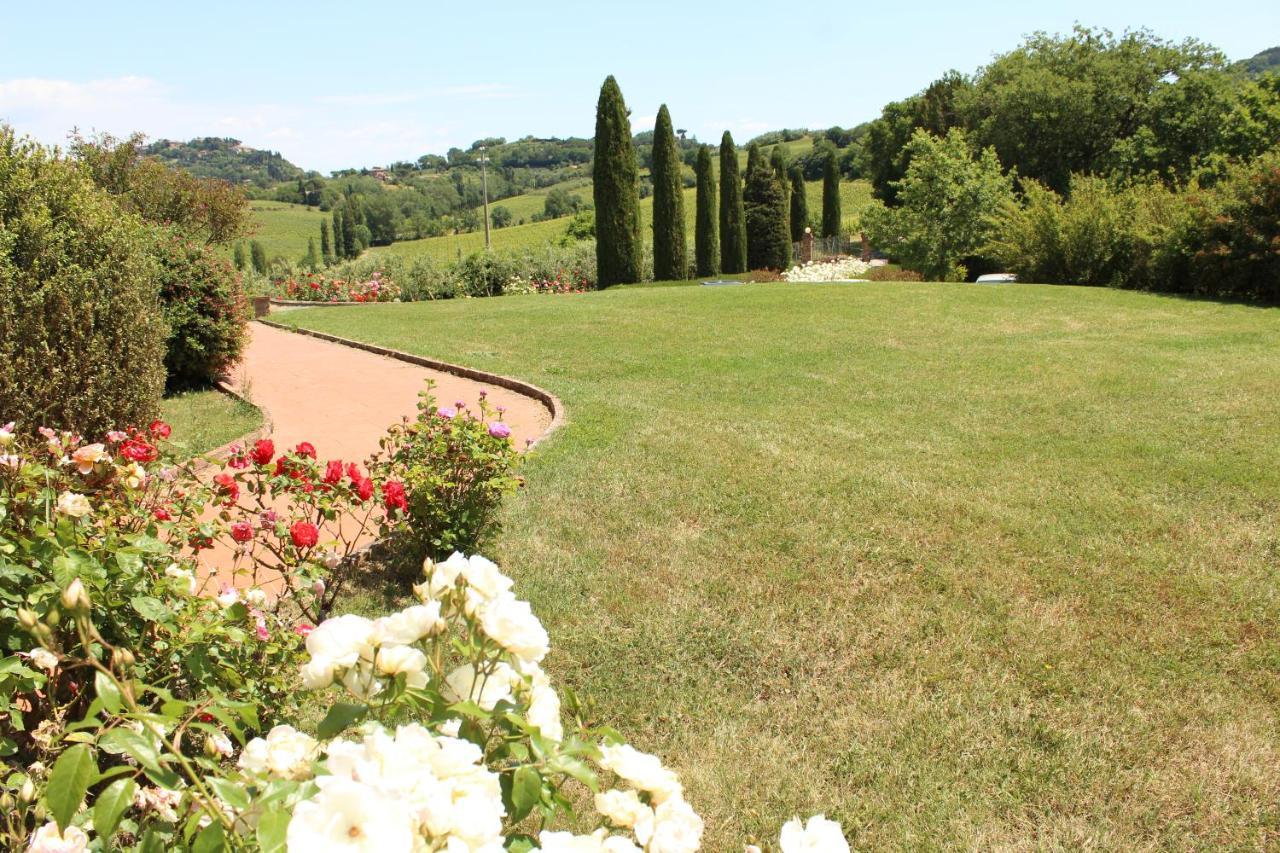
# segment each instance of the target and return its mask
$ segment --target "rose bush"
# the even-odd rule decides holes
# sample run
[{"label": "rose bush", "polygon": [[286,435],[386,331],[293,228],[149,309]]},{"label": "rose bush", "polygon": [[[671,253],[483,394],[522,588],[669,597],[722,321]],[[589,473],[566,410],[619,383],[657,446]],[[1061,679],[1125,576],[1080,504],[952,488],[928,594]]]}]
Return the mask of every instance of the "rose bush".
[{"label": "rose bush", "polygon": [[290,277],[273,281],[271,295],[288,300],[326,302],[392,302],[400,300],[401,290],[394,281],[379,271],[374,271],[367,279],[361,281],[332,277],[323,273],[310,272],[298,277]]},{"label": "rose bush", "polygon": [[782,274],[784,280],[790,282],[825,282],[854,280],[866,275],[871,268],[869,264],[856,258],[848,257],[840,257],[798,265],[789,269]]},{"label": "rose bush", "polygon": [[[79,721],[57,733],[62,748],[53,766],[12,774],[8,841],[47,851],[136,842],[141,849],[379,850],[524,851],[528,850],[675,853],[700,849],[704,826],[674,773],[656,757],[625,744],[614,730],[584,726],[571,699],[563,705],[541,663],[550,648],[546,631],[495,564],[481,557],[455,554],[441,563],[425,561],[423,580],[413,588],[419,603],[377,620],[347,614],[327,620],[308,635],[301,677],[307,688],[332,699],[314,734],[280,723],[263,737],[245,738],[259,722],[254,707],[230,706],[216,695],[198,705],[172,697],[151,711],[139,700],[166,691],[133,677],[135,658],[105,641],[97,627],[101,612],[83,591],[69,587],[63,594],[80,643],[55,653],[93,671],[102,698]],[[783,853],[849,850],[836,823],[817,816],[785,824],[778,842]],[[577,834],[557,827],[582,799],[594,805],[594,831]],[[38,639],[43,622],[30,627]]]},{"label": "rose bush", "polygon": [[418,556],[444,556],[455,550],[471,550],[479,543],[481,536],[495,528],[497,511],[503,498],[521,484],[515,472],[520,457],[510,440],[511,429],[501,419],[505,409],[490,407],[483,392],[476,410],[459,401],[452,406],[438,406],[429,387],[420,400],[417,419],[391,428],[382,444],[383,452],[378,469],[385,479],[403,483],[405,487],[386,500],[394,500],[407,514],[407,524],[398,531]]}]

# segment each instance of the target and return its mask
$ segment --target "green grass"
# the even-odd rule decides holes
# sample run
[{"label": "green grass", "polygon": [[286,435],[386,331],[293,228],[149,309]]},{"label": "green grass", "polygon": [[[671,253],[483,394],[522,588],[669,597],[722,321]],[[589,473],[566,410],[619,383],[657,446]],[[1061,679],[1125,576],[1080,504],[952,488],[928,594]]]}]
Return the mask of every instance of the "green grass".
[{"label": "green grass", "polygon": [[564,399],[570,423],[525,466],[528,486],[504,508],[505,530],[491,549],[550,628],[553,675],[598,699],[599,717],[674,763],[708,825],[707,850],[738,850],[747,833],[771,839],[785,817],[821,811],[842,822],[858,849],[1268,848],[1280,843],[1280,465],[1280,311],[1101,289],[895,284],[631,288],[573,297],[538,296],[290,313],[280,319],[532,380]]},{"label": "green grass", "polygon": [[269,258],[278,256],[296,262],[306,254],[309,237],[315,240],[317,253],[320,249],[320,230],[322,221],[331,221],[331,214],[320,211],[314,207],[271,201],[255,200],[250,202],[254,233],[244,241],[247,256],[250,240],[258,240]]},{"label": "green grass", "polygon": [[161,417],[173,427],[171,440],[177,447],[194,455],[210,451],[237,439],[262,425],[262,414],[256,407],[218,391],[200,391],[180,394],[164,399],[161,404]]}]

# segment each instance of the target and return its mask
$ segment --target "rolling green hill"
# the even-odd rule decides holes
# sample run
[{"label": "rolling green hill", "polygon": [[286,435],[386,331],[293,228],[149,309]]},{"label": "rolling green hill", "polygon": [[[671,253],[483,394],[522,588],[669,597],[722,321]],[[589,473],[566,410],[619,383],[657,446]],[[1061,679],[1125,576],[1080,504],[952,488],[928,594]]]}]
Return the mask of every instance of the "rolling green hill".
[{"label": "rolling green hill", "polygon": [[290,162],[277,152],[250,148],[231,138],[204,137],[184,142],[161,139],[147,146],[144,153],[175,167],[181,168],[198,177],[222,179],[235,184],[250,184],[263,187],[304,176],[304,170]]}]

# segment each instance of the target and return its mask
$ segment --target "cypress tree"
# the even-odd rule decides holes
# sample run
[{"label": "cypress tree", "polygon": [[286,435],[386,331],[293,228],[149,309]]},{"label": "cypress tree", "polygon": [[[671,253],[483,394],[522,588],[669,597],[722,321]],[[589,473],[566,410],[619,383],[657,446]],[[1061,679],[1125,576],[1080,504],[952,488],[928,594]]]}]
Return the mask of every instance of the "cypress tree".
[{"label": "cypress tree", "polygon": [[803,240],[809,217],[807,204],[806,189],[802,167],[798,164],[791,166],[790,175],[791,194],[790,201],[790,223],[791,237],[793,243]]},{"label": "cypress tree", "polygon": [[264,276],[267,272],[267,260],[264,248],[256,239],[251,244],[250,252],[252,267],[259,274]]},{"label": "cypress tree", "polygon": [[636,154],[633,143],[628,112],[616,81],[611,74],[603,83],[598,100],[594,144],[593,175],[597,257],[597,279],[600,287],[640,281],[641,276],[641,251],[638,203]]},{"label": "cypress tree", "polygon": [[335,259],[339,259],[344,257],[344,238],[342,224],[342,217],[340,208],[334,207],[332,212],[333,252]]},{"label": "cypress tree", "polygon": [[716,184],[713,172],[711,150],[706,144],[699,147],[696,169],[697,176],[695,231],[695,247],[696,275],[701,276],[714,276],[720,272],[720,254],[718,232],[718,218]]},{"label": "cypress tree", "polygon": [[302,261],[302,266],[311,271],[317,270],[320,265],[320,260],[317,253],[315,241],[313,237],[308,237],[308,249]]},{"label": "cypress tree", "polygon": [[344,208],[341,212],[340,220],[342,227],[343,242],[342,247],[342,257],[349,259],[356,258],[359,252],[357,228],[358,227],[350,210]]},{"label": "cypress tree", "polygon": [[782,270],[790,266],[789,208],[782,184],[778,179],[774,169],[767,161],[757,145],[752,145],[749,152],[743,195],[748,255],[748,266],[752,269]]},{"label": "cypress tree", "polygon": [[329,222],[327,219],[321,221],[321,242],[320,246],[322,262],[327,265],[334,261]]},{"label": "cypress tree", "polygon": [[682,162],[676,147],[674,131],[667,106],[663,103],[659,110],[654,130],[652,171],[654,190],[653,227],[654,279],[660,281],[684,280],[688,274],[688,265],[681,170]]},{"label": "cypress tree", "polygon": [[719,151],[720,165],[720,207],[719,211],[721,271],[725,273],[739,273],[747,271],[747,243],[742,191],[736,147],[729,131],[724,131]]},{"label": "cypress tree", "polygon": [[246,266],[246,258],[244,246],[242,242],[237,242],[234,247],[233,252],[233,261],[234,267],[238,270],[243,271]]},{"label": "cypress tree", "polygon": [[841,230],[841,204],[839,186],[839,170],[835,151],[829,151],[824,165],[822,237],[838,237]]}]

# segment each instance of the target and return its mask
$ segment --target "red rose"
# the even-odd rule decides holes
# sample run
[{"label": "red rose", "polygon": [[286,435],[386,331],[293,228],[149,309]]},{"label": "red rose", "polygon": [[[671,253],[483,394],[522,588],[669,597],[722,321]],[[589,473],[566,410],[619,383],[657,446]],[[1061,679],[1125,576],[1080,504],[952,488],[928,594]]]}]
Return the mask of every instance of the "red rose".
[{"label": "red rose", "polygon": [[308,457],[315,460],[317,457],[317,453],[315,448],[311,443],[304,441],[297,445],[294,452],[299,456]]},{"label": "red rose", "polygon": [[293,524],[290,528],[290,533],[291,539],[294,545],[299,548],[309,548],[317,545],[319,531],[315,524],[304,521],[300,521]]},{"label": "red rose", "polygon": [[169,521],[172,517],[168,510],[164,507],[158,507],[153,512],[153,518],[158,521]]},{"label": "red rose", "polygon": [[388,513],[396,509],[403,511],[407,509],[407,503],[405,490],[403,484],[397,481],[389,481],[383,484],[382,490],[385,507]]},{"label": "red rose", "polygon": [[212,479],[218,488],[218,494],[224,498],[224,504],[229,506],[235,503],[239,497],[239,486],[233,475],[224,472],[217,475]]},{"label": "red rose", "polygon": [[352,462],[347,464],[346,469],[346,475],[349,478],[353,485],[358,485],[362,478],[362,474],[357,463]]},{"label": "red rose", "polygon": [[155,447],[138,438],[132,438],[125,442],[120,449],[121,455],[130,461],[140,463],[148,463],[155,460],[158,454]]},{"label": "red rose", "polygon": [[327,464],[323,479],[324,482],[331,485],[335,485],[339,483],[343,476],[343,463],[339,460],[330,460]]},{"label": "red rose", "polygon": [[276,452],[272,440],[268,439],[259,439],[255,444],[250,454],[254,462],[259,465],[268,465]]},{"label": "red rose", "polygon": [[253,529],[250,523],[243,521],[239,521],[230,525],[230,533],[233,540],[237,542],[246,542],[253,538]]},{"label": "red rose", "polygon": [[161,420],[155,420],[149,425],[149,429],[152,435],[160,439],[168,439],[171,434],[171,426]]},{"label": "red rose", "polygon": [[374,487],[373,481],[369,478],[362,478],[356,485],[356,492],[361,502],[367,501],[372,496]]}]

